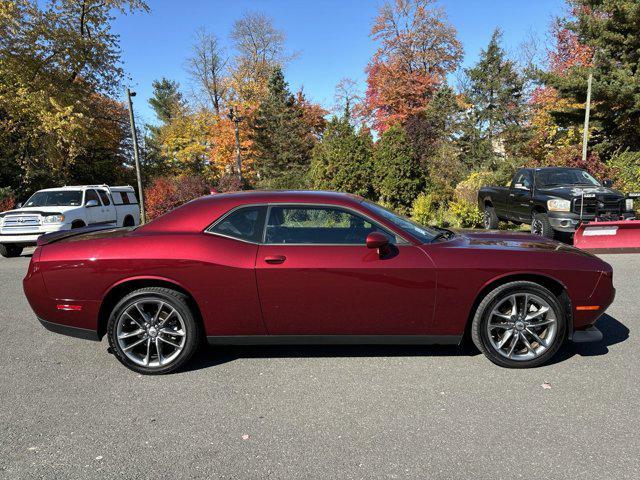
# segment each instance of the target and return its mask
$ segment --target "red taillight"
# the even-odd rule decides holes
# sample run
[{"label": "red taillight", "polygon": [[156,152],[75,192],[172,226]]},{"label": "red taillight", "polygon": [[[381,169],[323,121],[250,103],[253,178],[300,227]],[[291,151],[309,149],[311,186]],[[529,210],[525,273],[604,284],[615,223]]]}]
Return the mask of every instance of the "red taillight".
[{"label": "red taillight", "polygon": [[83,310],[81,305],[69,304],[59,304],[56,306],[57,310],[66,311],[79,311]]}]

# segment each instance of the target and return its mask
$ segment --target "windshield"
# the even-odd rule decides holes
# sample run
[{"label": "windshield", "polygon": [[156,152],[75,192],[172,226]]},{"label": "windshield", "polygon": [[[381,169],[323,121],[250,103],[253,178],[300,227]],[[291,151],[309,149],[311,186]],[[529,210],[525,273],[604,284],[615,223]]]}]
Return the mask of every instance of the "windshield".
[{"label": "windshield", "polygon": [[421,225],[406,217],[398,214],[379,205],[364,200],[363,205],[371,211],[379,215],[413,236],[417,238],[424,243],[430,243],[440,232],[433,228]]},{"label": "windshield", "polygon": [[34,207],[57,206],[80,206],[82,202],[82,191],[77,191],[62,190],[60,191],[41,191],[37,192],[28,199],[22,207]]},{"label": "windshield", "polygon": [[554,185],[579,185],[600,186],[600,183],[594,177],[584,170],[574,169],[554,169],[550,170],[542,170],[536,172],[536,187],[542,187]]}]

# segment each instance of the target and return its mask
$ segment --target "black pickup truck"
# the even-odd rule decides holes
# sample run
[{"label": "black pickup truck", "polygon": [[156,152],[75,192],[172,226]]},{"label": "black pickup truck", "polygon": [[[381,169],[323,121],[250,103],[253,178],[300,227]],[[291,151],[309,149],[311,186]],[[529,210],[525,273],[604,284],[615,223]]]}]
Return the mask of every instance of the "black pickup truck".
[{"label": "black pickup truck", "polygon": [[574,232],[581,221],[630,219],[635,218],[632,199],[611,188],[611,182],[606,180],[602,184],[584,169],[552,167],[550,168],[524,168],[517,171],[509,187],[484,186],[478,193],[478,202],[480,210],[484,212],[484,228],[489,229],[497,229],[499,220],[531,225],[531,232],[551,239],[558,233],[570,234]]}]

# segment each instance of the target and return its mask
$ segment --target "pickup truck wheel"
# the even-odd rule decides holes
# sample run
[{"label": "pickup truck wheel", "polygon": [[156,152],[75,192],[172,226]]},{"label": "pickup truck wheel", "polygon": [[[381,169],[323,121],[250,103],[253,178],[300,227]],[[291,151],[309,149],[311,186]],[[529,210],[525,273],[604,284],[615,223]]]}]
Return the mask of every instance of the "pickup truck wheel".
[{"label": "pickup truck wheel", "polygon": [[547,215],[543,213],[534,214],[531,226],[531,234],[538,235],[547,238],[554,239],[554,231],[550,223]]},{"label": "pickup truck wheel", "polygon": [[74,229],[85,227],[85,223],[83,221],[79,220],[72,222],[72,224],[71,228]]},{"label": "pickup truck wheel", "polygon": [[485,229],[497,229],[499,224],[499,220],[495,212],[494,208],[489,206],[485,206],[483,218],[483,225]]},{"label": "pickup truck wheel", "polygon": [[112,310],[107,327],[107,335],[112,352],[120,362],[130,369],[143,374],[164,374],[177,370],[187,363],[196,351],[202,335],[201,329],[183,294],[174,290],[160,287],[150,287],[137,290],[125,296]]},{"label": "pickup truck wheel", "polygon": [[0,254],[2,257],[9,258],[17,257],[21,255],[23,250],[23,247],[18,246],[10,244],[0,244]]},{"label": "pickup truck wheel", "polygon": [[477,308],[472,323],[471,333],[474,344],[494,363],[500,366],[511,368],[524,368],[538,366],[545,363],[553,357],[560,347],[566,336],[566,317],[560,301],[552,292],[537,283],[526,281],[515,281],[500,286],[486,295]]}]

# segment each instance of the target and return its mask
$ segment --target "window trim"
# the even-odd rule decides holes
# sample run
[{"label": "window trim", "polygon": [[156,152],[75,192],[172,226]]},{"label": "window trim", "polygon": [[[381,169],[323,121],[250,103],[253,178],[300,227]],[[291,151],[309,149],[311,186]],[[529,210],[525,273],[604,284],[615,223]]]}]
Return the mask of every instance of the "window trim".
[{"label": "window trim", "polygon": [[[352,243],[348,244],[342,243],[266,243],[266,230],[270,212],[272,207],[313,207],[342,209],[350,213],[363,218],[383,231],[390,236],[396,239],[396,245],[401,246],[411,245],[411,243],[404,237],[394,232],[376,220],[364,213],[347,206],[341,205],[319,203],[289,202],[270,202],[266,203],[246,204],[236,206],[224,214],[205,229],[204,233],[256,245],[275,246],[356,246],[361,247],[367,245],[360,243]],[[227,217],[236,211],[246,207],[266,207],[266,213],[264,217],[262,228],[262,234],[259,242],[250,241],[210,231],[213,228]]]}]

